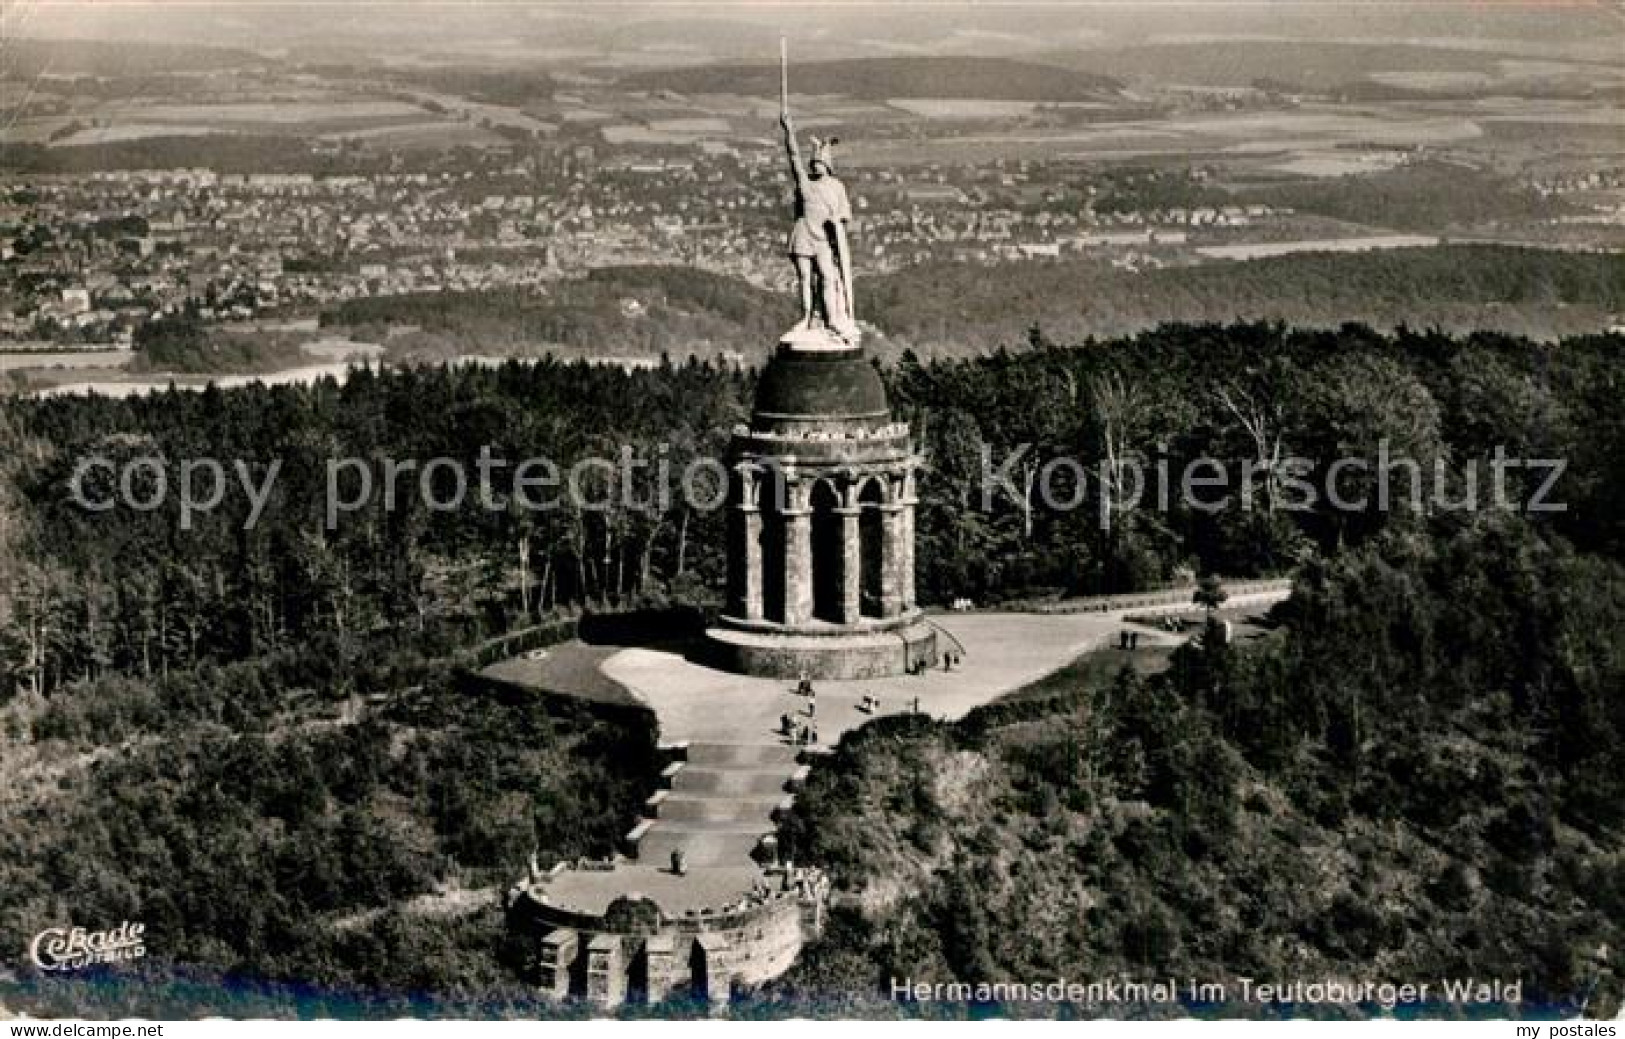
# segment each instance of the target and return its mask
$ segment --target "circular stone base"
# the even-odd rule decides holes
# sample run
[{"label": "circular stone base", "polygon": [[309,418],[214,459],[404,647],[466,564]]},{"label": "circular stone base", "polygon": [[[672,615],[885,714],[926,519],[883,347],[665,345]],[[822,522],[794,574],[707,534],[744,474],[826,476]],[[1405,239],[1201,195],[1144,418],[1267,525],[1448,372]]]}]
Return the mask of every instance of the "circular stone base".
[{"label": "circular stone base", "polygon": [[894,630],[874,633],[833,632],[826,634],[752,632],[723,627],[707,629],[705,643],[705,663],[717,668],[756,677],[796,680],[803,676],[816,680],[851,680],[905,675],[911,666],[923,660],[928,667],[938,663],[937,631],[931,624],[919,621]]}]

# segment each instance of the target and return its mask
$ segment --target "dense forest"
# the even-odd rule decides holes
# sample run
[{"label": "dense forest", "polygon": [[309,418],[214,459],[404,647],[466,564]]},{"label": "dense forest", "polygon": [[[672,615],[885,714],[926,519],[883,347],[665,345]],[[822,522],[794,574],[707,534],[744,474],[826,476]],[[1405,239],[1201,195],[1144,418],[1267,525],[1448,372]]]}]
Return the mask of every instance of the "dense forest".
[{"label": "dense forest", "polygon": [[582,856],[604,858],[656,779],[653,723],[599,717],[561,701],[502,702],[459,689],[445,664],[410,641],[385,640],[363,647],[327,640],[228,666],[206,666],[152,681],[107,678],[58,691],[32,711],[9,710],[0,799],[0,943],[22,950],[42,927],[61,921],[141,920],[153,955],[125,986],[39,985],[0,974],[0,998],[38,1010],[72,1007],[76,1017],[124,1011],[144,1015],[167,1003],[198,1013],[282,1015],[314,998],[360,1001],[327,1010],[345,1016],[401,1013],[409,998],[423,1001],[414,1012],[448,1012],[459,1000],[478,1000],[465,1013],[498,1013],[497,1005],[535,1006],[516,978],[496,893],[521,873],[533,854],[547,863]]},{"label": "dense forest", "polygon": [[[1432,984],[1435,1003],[1420,1012],[1437,1016],[1618,1014],[1625,978],[1610,953],[1625,939],[1625,774],[1617,766],[1625,745],[1625,567],[1542,539],[1522,518],[1500,515],[1430,522],[1306,568],[1277,617],[1278,637],[1224,647],[1216,640],[1179,649],[1169,670],[1147,679],[1125,668],[1116,681],[1089,686],[1063,673],[1049,681],[1046,699],[986,708],[957,724],[895,718],[861,729],[812,780],[781,836],[798,859],[831,867],[841,892],[831,930],[774,989],[774,1000],[836,1012],[895,1015],[890,978],[960,981],[1194,978],[1239,992],[1238,979],[1371,979]],[[1376,1005],[1284,1008],[1235,1000],[1219,1006],[1102,1005],[1089,1013],[1368,1016]],[[1442,998],[1441,978],[1521,979],[1523,1006],[1451,1005]]]},{"label": "dense forest", "polygon": [[[524,626],[559,607],[619,607],[713,601],[721,586],[723,515],[707,506],[703,478],[687,497],[679,479],[693,459],[721,458],[729,432],[749,411],[751,371],[694,361],[629,372],[613,366],[549,363],[355,372],[342,384],[173,392],[116,401],[92,397],[8,401],[0,412],[5,524],[0,526],[0,690],[37,693],[109,675],[157,674],[394,629],[478,637]],[[931,467],[921,481],[920,592],[928,603],[1136,590],[1161,584],[1182,572],[1281,573],[1314,551],[1328,552],[1369,539],[1407,516],[1413,504],[1400,499],[1385,511],[1368,472],[1343,489],[1372,498],[1359,510],[1335,508],[1322,494],[1312,508],[1272,509],[1286,488],[1276,477],[1246,480],[1239,463],[1301,458],[1310,484],[1324,486],[1333,463],[1342,456],[1413,461],[1424,510],[1487,502],[1497,448],[1513,459],[1566,459],[1546,498],[1566,508],[1533,516],[1583,550],[1617,554],[1625,543],[1621,502],[1620,338],[1573,339],[1548,349],[1522,340],[1398,332],[1388,337],[1354,325],[1337,331],[1294,331],[1273,325],[1170,326],[1134,338],[1058,349],[1038,335],[1021,349],[962,361],[922,361],[907,353],[887,370],[894,410],[911,423]],[[510,494],[517,463],[548,458],[562,470],[589,456],[643,462],[624,501],[614,474],[593,468],[581,485],[585,498],[543,496],[553,508],[490,507],[470,485],[462,508],[443,504],[457,491],[453,460],[471,485],[484,453],[508,465],[493,472],[491,504]],[[173,493],[160,508],[87,511],[71,499],[72,477],[85,459],[99,459],[81,483],[93,501],[129,492],[144,501],[160,477],[177,484],[189,459],[219,459],[227,484],[215,509],[181,519]],[[1187,502],[1177,489],[1184,467],[1197,458],[1225,461],[1230,484]],[[1139,508],[1121,512],[1126,465],[1138,461],[1151,481],[1159,468],[1167,495],[1147,483]],[[1510,502],[1530,501],[1551,473],[1515,467],[1505,474]],[[1080,487],[1051,479],[1053,459],[1072,459],[1094,476]],[[385,462],[417,464],[385,495]],[[360,498],[358,469],[374,472],[371,499]],[[241,485],[270,488],[262,509]]]},{"label": "dense forest", "polygon": [[1551,219],[1572,214],[1575,210],[1562,199],[1545,196],[1509,177],[1434,160],[1362,177],[1352,176],[1282,183],[1241,191],[1240,198],[1361,223],[1380,213],[1383,226],[1405,229],[1428,230],[1448,229],[1455,226],[1486,227]]},{"label": "dense forest", "polygon": [[[1017,970],[1264,972],[1300,945],[1316,967],[1372,961],[1389,973],[1516,970],[1538,999],[1618,1001],[1618,980],[1587,951],[1620,940],[1621,714],[1620,563],[1625,557],[1623,339],[1596,335],[1546,345],[1500,335],[1239,324],[1166,326],[1128,338],[1059,347],[1039,328],[1021,346],[967,359],[925,359],[903,350],[881,371],[926,458],[918,525],[921,597],[989,602],[1143,588],[1195,573],[1299,575],[1274,637],[1238,648],[1184,650],[1164,675],[1101,683],[1063,672],[1027,707],[998,706],[954,727],[915,723],[858,734],[817,777],[785,839],[844,885],[835,931],[769,1000],[839,984],[860,997],[890,970],[975,979]],[[548,509],[437,509],[445,480],[404,477],[405,495],[326,517],[328,460],[480,459],[616,457],[623,447],[671,466],[724,452],[729,429],[749,412],[753,371],[694,360],[642,370],[549,360],[526,365],[358,371],[342,384],[0,401],[0,938],[16,948],[44,922],[140,915],[165,942],[151,970],[195,969],[232,985],[268,979],[516,1005],[489,887],[540,858],[601,853],[649,786],[653,736],[635,725],[471,697],[453,674],[479,640],[580,611],[713,603],[722,585],[722,516],[676,496]],[[1301,458],[1315,483],[1342,457],[1378,458],[1384,444],[1439,486],[1443,500],[1290,509],[1276,479],[1207,489],[1232,503],[1213,512],[1181,497],[1122,511],[1124,465]],[[70,477],[88,459],[162,459],[127,481],[143,497],[190,459],[215,457],[274,488],[259,514],[239,488],[184,525],[175,507],[87,512],[69,499]],[[1514,459],[1566,459],[1547,513],[1462,507],[1499,451]],[[1044,505],[1046,462],[1074,458],[1096,475],[1060,490],[1075,508]],[[1527,502],[1546,474],[1516,467],[1505,473],[1511,502]],[[93,500],[118,489],[109,469],[87,480]]]},{"label": "dense forest", "polygon": [[582,279],[557,283],[544,294],[518,290],[436,293],[351,300],[321,314],[321,324],[360,338],[381,341],[392,326],[412,329],[387,340],[393,356],[429,360],[467,354],[472,343],[481,354],[526,356],[542,348],[569,355],[655,358],[664,353],[714,358],[726,352],[757,351],[776,337],[795,318],[785,298],[731,278],[687,268],[646,266],[595,269]]},{"label": "dense forest", "polygon": [[1102,214],[1250,204],[1319,215],[1354,224],[1426,231],[1448,230],[1453,227],[1485,228],[1507,223],[1546,220],[1575,215],[1579,211],[1562,199],[1541,194],[1510,176],[1439,161],[1418,161],[1380,172],[1315,179],[1269,181],[1231,186],[1188,171],[1128,168],[1102,173],[1093,208]]},{"label": "dense forest", "polygon": [[247,331],[231,328],[211,327],[192,313],[183,312],[165,319],[146,323],[137,330],[134,339],[136,355],[129,370],[139,372],[264,373],[296,367],[310,359],[301,348],[298,336],[290,332],[261,330]]},{"label": "dense forest", "polygon": [[[1625,310],[1625,260],[1617,256],[1488,245],[1450,245],[1352,254],[1316,253],[1137,270],[1118,269],[1107,258],[1085,255],[1007,263],[995,279],[981,263],[931,262],[864,279],[862,317],[875,330],[867,344],[878,356],[894,361],[907,349],[925,357],[968,357],[1024,342],[1035,325],[1053,343],[1078,343],[1090,337],[1131,335],[1167,323],[1285,322],[1295,326],[1335,328],[1350,321],[1381,328],[1435,329],[1460,335],[1487,330],[1548,340],[1603,328]],[[467,353],[527,355],[550,349],[569,355],[754,357],[795,318],[789,299],[729,277],[681,267],[597,268],[584,279],[554,283],[545,294],[514,292],[452,293],[347,301],[322,314],[323,324],[365,337],[390,326],[415,330],[390,341],[391,350],[410,359],[436,359]],[[1160,181],[1122,188],[1139,196],[1167,185]]]},{"label": "dense forest", "polygon": [[[1076,342],[1090,335],[1131,334],[1164,322],[1282,321],[1299,327],[1360,322],[1379,328],[1405,326],[1464,334],[1486,330],[1549,339],[1606,326],[1611,316],[1625,310],[1625,259],[1616,254],[1575,254],[1507,246],[1449,245],[1358,254],[1313,253],[1136,271],[1119,270],[1094,257],[1027,262],[995,279],[977,264],[930,264],[866,280],[866,313],[891,339],[945,353],[979,351],[987,342],[1012,342],[1011,315],[1020,315],[1056,342]],[[1308,204],[1310,200],[1293,198],[1288,204]]]}]

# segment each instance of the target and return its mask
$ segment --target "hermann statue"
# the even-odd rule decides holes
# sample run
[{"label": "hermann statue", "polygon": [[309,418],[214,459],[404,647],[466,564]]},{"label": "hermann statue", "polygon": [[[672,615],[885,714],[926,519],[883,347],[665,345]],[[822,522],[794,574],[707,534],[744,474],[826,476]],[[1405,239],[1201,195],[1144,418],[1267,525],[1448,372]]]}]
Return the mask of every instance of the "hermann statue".
[{"label": "hermann statue", "polygon": [[832,152],[839,139],[811,138],[814,148],[810,161],[803,161],[788,103],[787,74],[783,74],[780,122],[795,188],[795,221],[785,246],[797,273],[802,317],[783,339],[804,348],[813,348],[822,341],[837,349],[856,345],[859,335],[853,303],[851,254],[847,230],[853,214],[844,185],[834,174]]}]

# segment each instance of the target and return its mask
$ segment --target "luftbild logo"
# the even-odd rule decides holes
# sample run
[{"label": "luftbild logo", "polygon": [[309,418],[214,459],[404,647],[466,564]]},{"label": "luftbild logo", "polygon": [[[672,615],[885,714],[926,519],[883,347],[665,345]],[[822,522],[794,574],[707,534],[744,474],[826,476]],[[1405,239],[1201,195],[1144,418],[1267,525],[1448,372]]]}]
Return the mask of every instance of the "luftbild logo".
[{"label": "luftbild logo", "polygon": [[70,971],[97,964],[127,961],[145,957],[144,924],[126,921],[111,930],[91,931],[81,927],[46,929],[35,937],[30,948],[31,959],[40,969],[48,971]]}]

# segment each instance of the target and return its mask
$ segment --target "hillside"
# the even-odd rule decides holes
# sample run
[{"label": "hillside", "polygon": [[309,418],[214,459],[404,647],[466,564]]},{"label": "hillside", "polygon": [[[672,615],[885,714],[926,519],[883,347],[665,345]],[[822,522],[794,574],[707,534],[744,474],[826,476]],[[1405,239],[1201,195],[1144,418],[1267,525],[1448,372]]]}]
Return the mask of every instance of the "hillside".
[{"label": "hillside", "polygon": [[1452,331],[1494,330],[1546,339],[1606,327],[1612,314],[1625,306],[1625,258],[1495,246],[1445,246],[1348,254],[1316,253],[1131,272],[1090,257],[1020,263],[994,280],[981,265],[929,264],[867,280],[868,318],[897,340],[922,348],[954,352],[993,343],[1015,344],[1035,325],[1053,342],[1076,343],[1089,337],[1127,334],[1166,321],[1200,322],[1262,319],[1327,327],[1354,320],[1378,327],[1436,327]]},{"label": "hillside", "polygon": [[[1618,1013],[1625,978],[1604,951],[1625,941],[1625,777],[1610,764],[1625,747],[1625,705],[1613,694],[1625,681],[1619,566],[1548,546],[1515,521],[1485,521],[1453,534],[1446,528],[1310,570],[1283,611],[1284,637],[1242,649],[1186,648],[1163,675],[1072,687],[1071,695],[985,710],[953,726],[913,718],[861,731],[817,771],[780,836],[795,859],[830,867],[843,894],[834,927],[775,990],[774,999],[805,1007],[836,993],[838,1013],[891,1016],[901,1011],[887,996],[893,977],[940,982],[1177,978],[1238,988],[1237,979],[1359,979],[1438,984],[1443,978],[1523,979],[1521,1007],[1435,1005],[1419,1008],[1432,1015]],[[1142,1003],[1078,1008],[1084,1016],[1182,1016],[1186,1006]],[[1231,998],[1192,1009],[1221,1016],[1273,1016],[1294,1011]],[[1299,1007],[1315,1016],[1369,1016],[1377,1007]],[[1007,1005],[983,1010],[1030,1015],[1033,1009]],[[957,1016],[963,1005],[922,1009]]]},{"label": "hillside", "polygon": [[[1250,40],[1210,40],[1197,43],[1155,43],[1044,54],[1041,60],[1122,80],[1224,87],[1248,87],[1263,81],[1310,92],[1329,92],[1357,83],[1379,82],[1383,77],[1426,74],[1444,83],[1487,83],[1501,78],[1505,53],[1387,42],[1374,43]],[[1618,72],[1619,64],[1597,67]]]},{"label": "hillside", "polygon": [[[1438,327],[1450,330],[1494,330],[1546,339],[1595,331],[1625,306],[1625,261],[1619,257],[1491,246],[1451,246],[1340,254],[1305,254],[1137,272],[1121,270],[1093,257],[1008,263],[994,279],[983,265],[934,262],[866,279],[864,318],[885,334],[869,344],[883,358],[897,357],[904,348],[927,354],[964,354],[1022,342],[1036,324],[1050,342],[1064,343],[1137,332],[1161,323],[1269,319],[1330,328],[1355,320],[1376,327]],[[715,356],[728,351],[755,358],[795,318],[788,299],[731,277],[687,268],[654,266],[601,268],[582,280],[557,283],[545,297],[527,293],[454,293],[349,301],[325,312],[323,322],[381,336],[383,324],[416,325],[417,334],[391,343],[400,355],[426,359],[466,353],[468,343],[480,343],[480,352],[525,354],[552,347],[568,355],[613,353],[618,356]]]},{"label": "hillside", "polygon": [[4,53],[0,65],[0,80],[32,80],[40,76],[115,78],[191,72],[206,72],[268,64],[267,59],[249,50],[188,44],[170,44],[153,42],[9,38],[4,41]]},{"label": "hillside", "polygon": [[[843,95],[860,99],[925,98],[1047,101],[1052,102],[1098,100],[1119,90],[1116,80],[1089,72],[1002,58],[950,57],[898,57],[803,63],[793,67],[792,90],[797,93]],[[722,93],[777,97],[780,89],[778,67],[752,65],[670,69],[636,73],[621,79],[620,85],[629,89],[666,90],[690,94]]]},{"label": "hillside", "polygon": [[400,1015],[405,996],[442,1001],[465,997],[534,999],[511,975],[497,893],[534,853],[545,862],[606,854],[654,780],[653,724],[614,723],[573,705],[528,699],[506,704],[459,688],[444,665],[404,639],[371,645],[335,640],[235,664],[149,678],[117,677],[0,707],[8,751],[0,775],[0,942],[22,950],[44,920],[138,920],[145,923],[151,958],[115,979],[64,977],[61,985],[0,975],[0,997],[37,1015],[64,1001],[79,1016],[144,1016],[171,1002],[184,1015],[286,1016],[313,1000],[364,992],[366,1001],[331,1013]]},{"label": "hillside", "polygon": [[652,266],[598,269],[583,279],[558,283],[545,295],[516,292],[442,293],[348,301],[322,314],[323,325],[370,329],[367,334],[382,334],[382,325],[412,324],[418,331],[391,343],[393,352],[419,360],[467,354],[471,341],[485,354],[533,355],[549,348],[565,354],[659,357],[664,352],[680,358],[693,354],[709,357],[726,350],[760,353],[795,319],[789,300],[730,278],[688,268]]},{"label": "hillside", "polygon": [[159,136],[102,143],[52,147],[36,144],[9,144],[0,149],[0,168],[23,174],[86,174],[101,171],[182,168],[203,164],[214,171],[225,174],[304,172],[319,174],[353,173],[385,162],[358,157],[315,153],[307,140],[297,136],[219,132],[206,135]]}]

